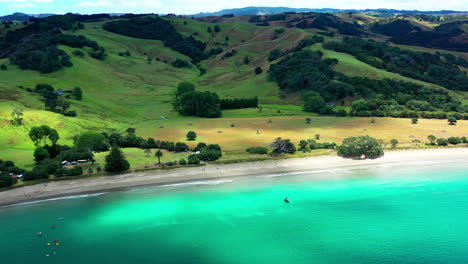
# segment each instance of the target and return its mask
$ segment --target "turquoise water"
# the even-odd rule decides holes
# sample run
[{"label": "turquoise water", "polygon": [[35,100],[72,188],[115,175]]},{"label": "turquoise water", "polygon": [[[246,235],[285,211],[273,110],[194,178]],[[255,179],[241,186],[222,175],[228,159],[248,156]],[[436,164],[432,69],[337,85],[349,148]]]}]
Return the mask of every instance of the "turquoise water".
[{"label": "turquoise water", "polygon": [[[197,184],[156,187],[91,196],[48,201],[5,208],[0,208],[0,264],[52,263],[114,263],[203,264],[283,263],[353,264],[428,263],[468,263],[468,161],[390,165],[356,170],[347,169],[288,175],[269,175],[223,181],[201,182]],[[288,205],[282,201],[286,196],[292,201]],[[312,179],[325,176],[329,179],[318,181]],[[45,233],[42,237],[35,236],[38,231]],[[53,239],[59,239],[59,247],[54,244]]]}]

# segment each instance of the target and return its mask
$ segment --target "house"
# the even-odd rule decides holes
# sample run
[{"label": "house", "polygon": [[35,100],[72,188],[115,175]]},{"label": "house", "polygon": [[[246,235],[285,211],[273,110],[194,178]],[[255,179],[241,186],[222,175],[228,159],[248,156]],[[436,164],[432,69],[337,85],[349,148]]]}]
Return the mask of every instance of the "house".
[{"label": "house", "polygon": [[60,89],[56,90],[54,92],[56,95],[61,96],[65,94],[65,91],[64,91]]},{"label": "house", "polygon": [[86,163],[90,161],[88,160],[79,160],[76,162],[81,163]]}]

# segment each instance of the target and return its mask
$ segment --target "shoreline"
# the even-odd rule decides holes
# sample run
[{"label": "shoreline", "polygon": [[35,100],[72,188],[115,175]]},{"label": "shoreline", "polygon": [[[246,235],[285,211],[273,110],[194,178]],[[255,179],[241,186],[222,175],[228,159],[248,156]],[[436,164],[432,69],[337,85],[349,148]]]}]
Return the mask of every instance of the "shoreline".
[{"label": "shoreline", "polygon": [[[112,176],[101,176],[74,180],[56,181],[21,187],[0,192],[0,207],[24,204],[25,203],[69,196],[82,195],[106,192],[112,192],[144,187],[153,187],[164,185],[231,178],[266,175],[272,174],[310,172],[340,168],[345,168],[387,164],[396,164],[404,162],[433,161],[460,159],[468,158],[468,148],[453,148],[449,149],[433,149],[417,150],[389,151],[381,158],[370,160],[353,160],[330,155],[313,157],[286,159],[227,164],[211,164],[201,167],[182,168],[166,171],[154,171],[130,173]],[[318,180],[329,178],[325,175],[316,172],[314,179]]]}]

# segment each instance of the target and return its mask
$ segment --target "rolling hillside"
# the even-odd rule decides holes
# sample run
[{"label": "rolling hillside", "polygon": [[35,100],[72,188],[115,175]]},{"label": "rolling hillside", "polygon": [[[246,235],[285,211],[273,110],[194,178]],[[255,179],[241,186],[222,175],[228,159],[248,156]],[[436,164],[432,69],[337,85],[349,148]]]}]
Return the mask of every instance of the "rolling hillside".
[{"label": "rolling hillside", "polygon": [[[316,133],[322,134],[324,140],[338,142],[347,136],[367,132],[388,141],[395,135],[403,134],[399,140],[404,144],[411,145],[415,138],[422,140],[430,133],[457,136],[466,136],[468,132],[466,121],[461,121],[458,126],[446,127],[446,120],[429,120],[420,124],[410,136],[406,134],[408,120],[387,118],[377,122],[379,127],[396,127],[383,136],[381,130],[369,128],[369,120],[355,117],[314,117],[318,114],[304,112],[302,92],[285,93],[269,74],[270,65],[279,63],[293,52],[302,40],[316,36],[323,36],[323,42],[307,46],[302,50],[320,51],[325,59],[337,59],[332,70],[349,77],[364,77],[373,80],[389,79],[402,81],[448,92],[450,96],[466,105],[468,101],[468,91],[458,91],[371,65],[351,54],[324,48],[323,43],[343,40],[348,34],[378,41],[387,40],[391,37],[371,30],[372,25],[383,18],[366,15],[328,15],[307,13],[275,16],[207,17],[198,19],[170,16],[162,17],[185,39],[191,38],[206,45],[204,53],[221,48],[220,53],[198,61],[180,52],[165,40],[136,38],[114,33],[104,29],[108,19],[92,19],[80,21],[82,28],[61,29],[61,34],[76,36],[81,35],[103,47],[107,56],[102,61],[88,56],[93,49],[87,46],[77,48],[57,42],[57,48],[69,55],[72,66],[67,66],[50,73],[22,69],[7,56],[0,60],[0,64],[6,65],[7,69],[0,71],[0,159],[18,160],[22,166],[31,167],[34,147],[28,136],[30,127],[46,124],[59,130],[61,144],[72,144],[74,135],[90,130],[109,133],[116,132],[122,133],[129,127],[135,128],[139,136],[178,141],[183,141],[188,130],[196,130],[199,135],[198,141],[220,143],[228,154],[225,159],[236,158],[245,154],[245,148],[254,145],[268,146],[277,136],[298,140],[311,137]],[[222,98],[243,98],[258,97],[262,111],[253,108],[230,110],[223,110],[223,117],[216,120],[182,116],[172,106],[175,88],[182,80],[196,84],[197,90],[215,92]],[[77,117],[69,117],[46,110],[41,97],[38,93],[30,92],[37,84],[51,84],[55,89],[70,90],[79,86],[83,91],[83,101],[70,99],[70,110],[76,111]],[[10,123],[12,109],[16,107],[24,108],[24,126],[15,126]],[[466,53],[427,48],[400,46],[404,50],[415,50],[434,53],[443,52],[466,58]],[[332,102],[349,111],[352,102],[362,97],[357,95]],[[25,25],[14,25],[8,29],[1,27],[1,37]],[[178,59],[189,63],[189,67],[178,68],[172,65]],[[282,52],[279,57],[269,60],[271,52],[275,50]],[[313,116],[312,125],[306,126],[303,120],[309,116]],[[264,71],[260,75],[253,72],[258,66]],[[130,17],[122,17],[111,21],[134,19]],[[73,55],[79,49],[85,56]],[[122,56],[118,54],[129,51],[130,56]],[[467,67],[456,65],[462,71],[467,71]],[[433,30],[429,26],[421,30]]]}]

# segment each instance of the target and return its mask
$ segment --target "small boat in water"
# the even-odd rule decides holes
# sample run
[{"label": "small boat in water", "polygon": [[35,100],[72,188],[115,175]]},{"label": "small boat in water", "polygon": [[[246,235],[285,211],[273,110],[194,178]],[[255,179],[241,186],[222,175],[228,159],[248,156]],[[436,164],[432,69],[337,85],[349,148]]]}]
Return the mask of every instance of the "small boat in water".
[{"label": "small boat in water", "polygon": [[285,199],[284,197],[284,202],[289,203],[290,201],[288,197],[286,197]]}]

